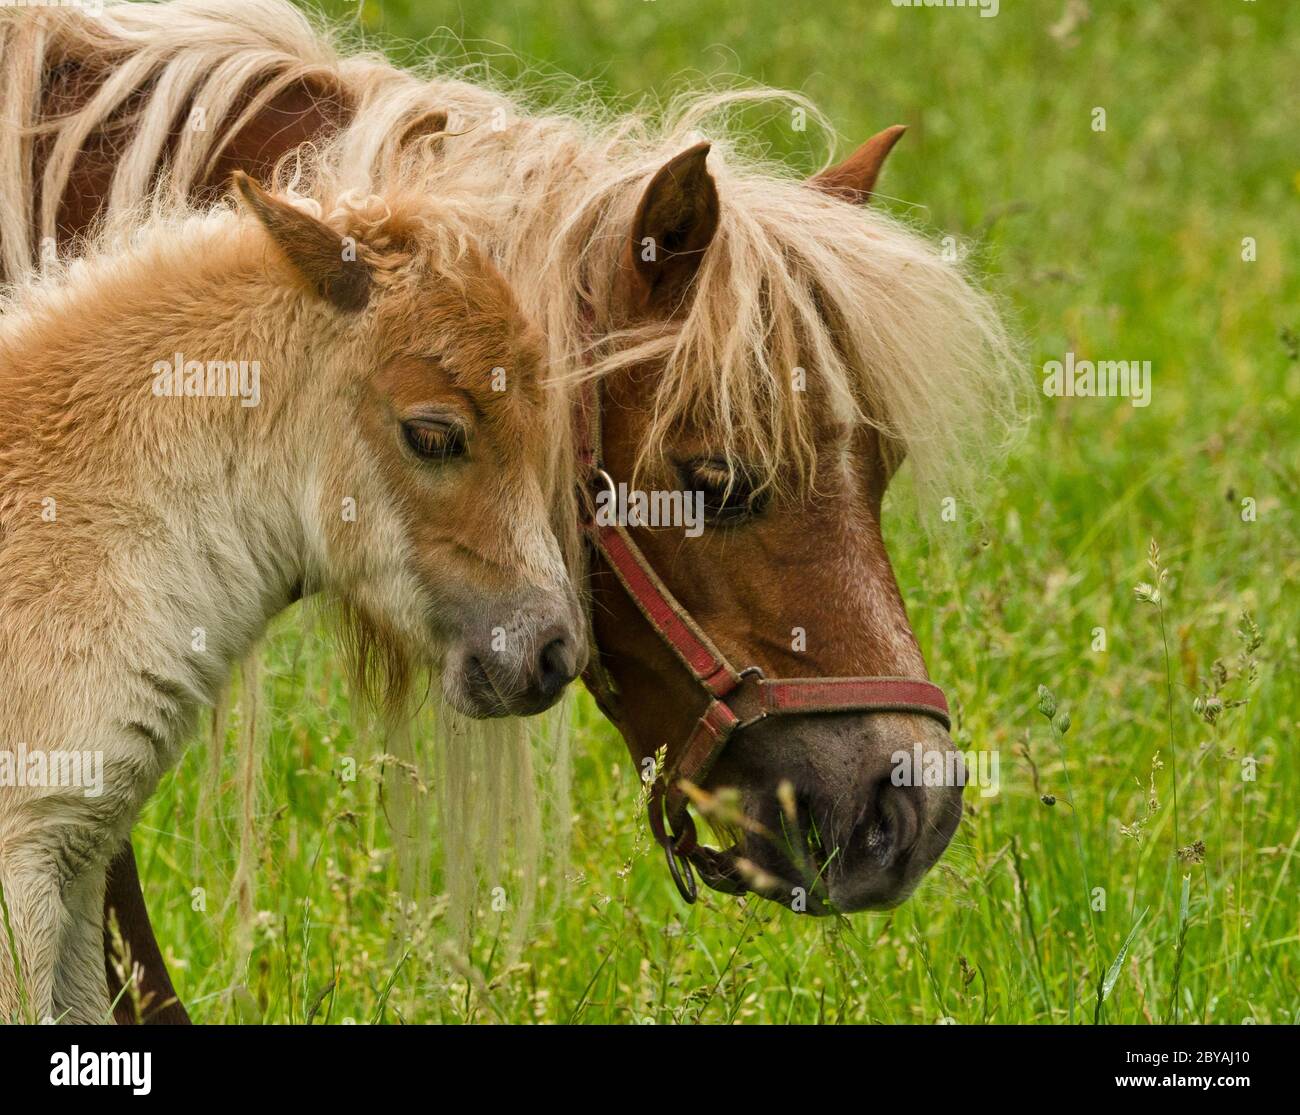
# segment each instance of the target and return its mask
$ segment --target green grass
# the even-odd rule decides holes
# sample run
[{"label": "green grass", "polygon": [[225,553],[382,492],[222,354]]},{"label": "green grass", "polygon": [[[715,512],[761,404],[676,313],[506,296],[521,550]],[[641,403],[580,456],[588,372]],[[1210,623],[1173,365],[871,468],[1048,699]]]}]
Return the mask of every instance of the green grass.
[{"label": "green grass", "polygon": [[[1300,552],[1297,542],[1300,166],[1292,89],[1300,10],[1279,0],[1084,4],[1094,14],[1068,35],[1052,34],[1066,1],[1006,3],[995,20],[965,10],[897,10],[884,0],[848,5],[718,0],[480,1],[471,6],[414,1],[363,5],[366,32],[423,42],[445,23],[509,74],[570,71],[611,101],[732,73],[808,92],[852,144],[891,122],[913,125],[887,169],[884,203],[971,247],[1008,304],[1034,370],[1061,355],[1153,361],[1153,403],[1139,410],[1122,400],[1042,400],[1028,437],[951,534],[926,541],[901,501],[886,522],[898,576],[932,673],[958,706],[961,741],[1000,753],[1002,793],[967,797],[967,815],[949,852],[913,900],[895,912],[815,922],[767,904],[710,894],[686,910],[643,832],[634,772],[616,732],[579,698],[571,868],[542,888],[555,904],[512,963],[500,943],[503,916],[485,910],[468,959],[448,962],[437,902],[412,925],[399,915],[397,876],[373,765],[351,784],[338,780],[341,757],[365,752],[327,643],[305,639],[293,618],[279,626],[268,653],[269,752],[264,765],[252,951],[242,963],[229,894],[238,826],[233,755],[226,756],[217,820],[192,841],[208,753],[197,746],[164,785],[135,832],[155,924],[186,1001],[202,1020],[317,1021],[850,1022],[1300,1022],[1300,764],[1296,759]],[[810,170],[822,155],[817,137],[760,120],[757,133],[779,156]],[[1153,538],[1167,572],[1158,605],[1138,599]],[[1039,710],[1041,684],[1071,721],[1063,735]],[[1225,707],[1212,723],[1194,704],[1218,685]],[[1237,635],[1245,612],[1259,625],[1259,648]],[[1241,260],[1242,237],[1256,238],[1258,261]],[[207,891],[207,912],[192,910],[194,887]],[[1106,132],[1091,129],[1096,106],[1107,110]]]}]

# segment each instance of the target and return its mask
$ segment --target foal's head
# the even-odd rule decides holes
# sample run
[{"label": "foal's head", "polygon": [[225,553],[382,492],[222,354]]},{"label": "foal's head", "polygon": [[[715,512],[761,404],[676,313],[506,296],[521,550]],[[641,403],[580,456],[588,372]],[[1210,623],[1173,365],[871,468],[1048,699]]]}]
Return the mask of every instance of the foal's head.
[{"label": "foal's head", "polygon": [[311,201],[292,204],[241,175],[235,180],[243,205],[257,217],[274,246],[267,263],[288,267],[322,314],[308,402],[319,410],[287,424],[304,432],[313,467],[303,516],[308,555],[303,587],[329,589],[342,603],[362,682],[391,706],[404,694],[412,660],[443,659],[443,692],[454,707],[472,716],[527,715],[549,707],[586,661],[584,624],[549,520],[555,477],[539,336],[525,321],[508,286],[449,211],[413,193],[335,199],[330,214]]},{"label": "foal's head", "polygon": [[[939,459],[962,456],[964,434],[1002,384],[1006,347],[990,304],[919,238],[861,206],[897,133],[891,129],[847,162],[806,184],[732,170],[703,143],[683,151],[609,205],[591,239],[617,242],[619,255],[597,260],[617,276],[603,313],[608,330],[630,329],[629,343],[605,366],[604,453],[610,475],[640,488],[702,492],[707,525],[697,538],[680,528],[631,532],[669,588],[733,664],[784,677],[927,676],[882,537],[882,501],[891,478],[909,451],[925,482]],[[714,800],[714,825],[735,838],[709,882],[746,887],[787,903],[807,890],[813,911],[888,907],[903,900],[946,847],[960,821],[962,785],[895,784],[898,752],[953,752],[953,743],[936,719],[911,713],[843,712],[768,718],[732,737],[704,788],[739,790],[729,821],[726,796]],[[605,568],[594,575],[596,637],[618,718],[638,759],[683,745],[706,698]]]}]

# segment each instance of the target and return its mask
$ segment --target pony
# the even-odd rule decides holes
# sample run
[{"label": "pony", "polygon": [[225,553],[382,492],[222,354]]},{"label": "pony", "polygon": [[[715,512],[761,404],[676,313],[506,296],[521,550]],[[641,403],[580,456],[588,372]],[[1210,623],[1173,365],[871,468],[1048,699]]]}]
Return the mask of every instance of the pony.
[{"label": "pony", "polygon": [[0,884],[7,941],[0,951],[0,1019],[102,1021],[110,1012],[102,953],[105,870],[140,808],[194,727],[198,707],[214,702],[228,674],[276,613],[300,596],[324,592],[339,600],[358,678],[377,682],[385,702],[396,703],[420,663],[440,664],[446,701],[471,717],[531,714],[551,704],[583,665],[585,629],[550,520],[551,486],[542,344],[500,274],[470,236],[456,204],[392,182],[381,195],[277,196],[237,174],[238,204],[204,212],[160,206],[125,231],[110,228],[91,241],[82,259],[15,285],[0,323],[0,380],[7,418],[0,434]]},{"label": "pony", "polygon": [[[432,113],[446,113],[446,129],[420,146],[427,190],[470,189],[483,199],[475,230],[544,331],[553,384],[576,412],[591,383],[599,384],[602,418],[596,447],[609,477],[647,489],[703,491],[709,521],[698,539],[677,528],[627,527],[654,578],[726,659],[765,674],[928,677],[883,541],[883,497],[905,461],[919,510],[960,495],[1021,425],[1028,381],[996,303],[917,230],[867,204],[902,127],[889,128],[809,178],[754,156],[729,122],[731,112],[761,103],[822,117],[798,95],[751,88],[686,94],[667,106],[614,112],[580,100],[544,111],[475,71],[403,70],[378,55],[353,52],[285,0],[178,0],[165,4],[112,6],[96,21],[63,11],[0,16],[0,50],[12,79],[0,102],[13,125],[0,139],[0,256],[8,269],[27,268],[94,218],[145,197],[168,166],[167,188],[202,198],[234,167],[268,178],[280,157],[304,142],[327,145],[340,184],[367,180]],[[731,893],[747,890],[814,914],[887,907],[904,900],[946,848],[961,819],[961,786],[895,786],[891,755],[918,747],[948,755],[953,741],[937,717],[902,708],[818,709],[756,721],[697,773],[692,797],[725,845],[700,867],[705,883]],[[587,595],[594,653],[584,679],[646,775],[675,764],[713,704],[601,552],[570,559]],[[131,863],[113,897],[148,929]],[[560,531],[573,511],[567,500],[555,522]]]}]

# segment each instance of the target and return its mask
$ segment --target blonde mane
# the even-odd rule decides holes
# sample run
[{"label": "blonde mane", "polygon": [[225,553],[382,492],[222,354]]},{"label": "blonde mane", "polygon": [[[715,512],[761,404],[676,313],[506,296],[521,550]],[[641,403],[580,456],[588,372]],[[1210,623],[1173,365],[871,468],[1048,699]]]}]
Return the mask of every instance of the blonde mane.
[{"label": "blonde mane", "polygon": [[[241,268],[250,254],[250,242],[266,241],[264,230],[228,196],[212,206],[193,205],[182,192],[158,191],[106,214],[62,256],[46,258],[41,268],[19,271],[0,286],[0,342],[24,323],[67,314],[69,301],[95,297],[118,276],[134,276],[143,269],[163,277],[171,273],[227,275]],[[298,207],[355,242],[362,257],[376,273],[375,280],[380,287],[400,272],[415,274],[434,273],[451,282],[459,281],[456,265],[468,252],[472,238],[463,220],[464,210],[399,182],[390,183],[383,196],[355,191],[332,191],[325,179],[315,179],[309,189],[300,175],[283,193]]]},{"label": "blonde mane", "polygon": [[[483,201],[478,232],[517,289],[526,311],[545,326],[556,369],[576,369],[591,355],[592,326],[607,326],[610,270],[625,242],[633,210],[650,173],[701,136],[713,142],[709,163],[722,200],[721,226],[701,269],[688,316],[672,326],[612,339],[592,368],[600,372],[648,359],[665,360],[655,411],[642,446],[648,460],[678,422],[692,417],[719,436],[718,452],[737,451],[759,464],[766,482],[806,489],[817,461],[807,399],[793,387],[795,367],[803,367],[835,419],[870,423],[884,432],[896,461],[908,456],[914,480],[924,489],[951,489],[1020,423],[1025,383],[996,305],[919,233],[879,210],[854,207],[807,187],[790,169],[748,157],[728,115],[755,102],[811,109],[798,94],[756,89],[684,95],[663,112],[611,113],[574,93],[568,113],[533,112],[523,96],[474,84],[435,61],[406,72],[376,54],[348,54],[288,0],[178,0],[174,3],[114,5],[97,21],[66,10],[0,13],[0,39],[11,85],[3,100],[27,131],[7,130],[0,144],[0,182],[20,188],[34,137],[43,130],[56,132],[40,187],[39,238],[53,238],[58,209],[79,149],[106,122],[117,129],[118,160],[109,200],[110,213],[138,203],[149,192],[177,121],[201,105],[203,127],[184,126],[169,160],[171,189],[184,192],[203,180],[226,140],[282,90],[300,81],[347,106],[351,117],[331,148],[339,186],[369,189],[389,164],[402,129],[428,111],[447,111],[449,138],[428,144],[428,189],[473,194]],[[116,67],[76,116],[41,126],[35,116],[41,57],[87,58]],[[30,224],[9,208],[0,212],[1,259],[11,274],[31,263]],[[153,85],[146,102],[121,112],[146,81]]]}]

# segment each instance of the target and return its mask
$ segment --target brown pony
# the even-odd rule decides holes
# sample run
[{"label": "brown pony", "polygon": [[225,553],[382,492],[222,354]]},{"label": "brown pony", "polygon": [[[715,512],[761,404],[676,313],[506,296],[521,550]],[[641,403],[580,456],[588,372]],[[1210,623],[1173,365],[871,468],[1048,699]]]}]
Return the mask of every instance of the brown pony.
[{"label": "brown pony", "polygon": [[[486,202],[476,229],[545,331],[560,388],[576,408],[599,382],[597,455],[610,479],[649,492],[703,492],[704,530],[632,524],[628,532],[660,586],[731,664],[789,678],[927,677],[882,538],[882,498],[905,457],[921,497],[954,494],[981,452],[1016,424],[1021,389],[1012,352],[992,303],[916,233],[865,204],[901,128],[891,128],[807,182],[744,158],[721,121],[730,107],[763,97],[815,112],[796,96],[760,91],[687,97],[661,122],[578,107],[566,115],[531,112],[518,100],[447,73],[409,74],[374,56],[346,55],[284,0],[116,6],[94,23],[65,12],[3,16],[0,49],[17,86],[4,101],[25,131],[0,143],[0,234],[6,267],[22,267],[96,216],[143,197],[165,163],[175,187],[202,196],[235,166],[265,177],[281,156],[305,140],[324,146],[341,182],[368,179],[402,140],[447,128],[419,142],[428,189],[476,191]],[[903,900],[944,850],[961,818],[961,786],[900,785],[891,777],[899,751],[953,749],[932,702],[830,704],[801,715],[759,717],[723,749],[713,748],[690,794],[731,846],[695,863],[708,883],[730,891],[748,889],[813,913],[887,907]],[[600,552],[587,569],[595,655],[586,679],[644,771],[676,766],[714,703]],[[128,930],[144,930],[137,957],[153,948],[129,855],[121,857],[113,896]],[[557,503],[557,530],[573,522],[573,502]],[[734,788],[735,808],[714,793]]]}]

